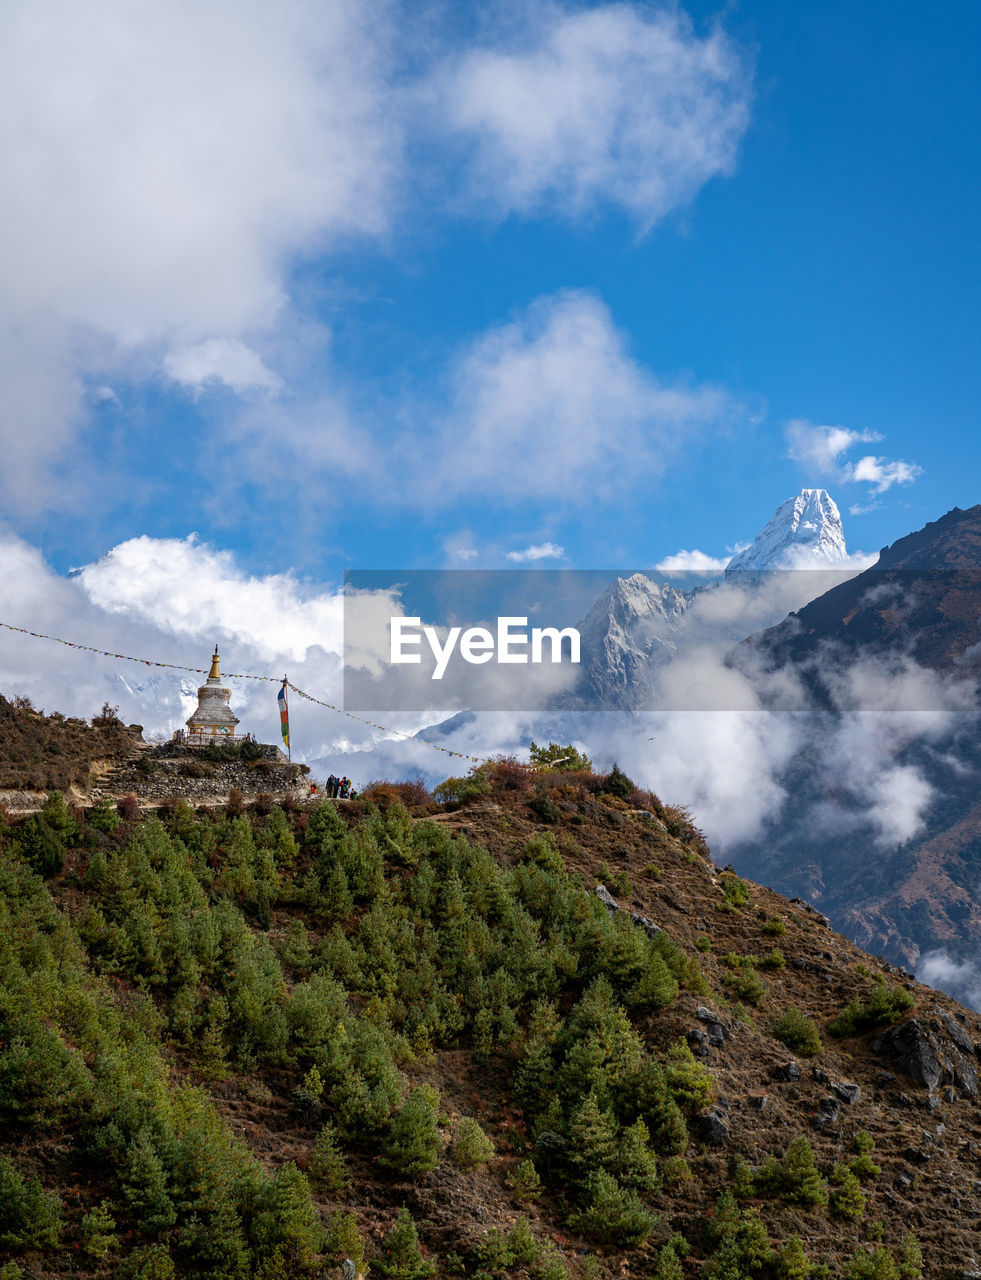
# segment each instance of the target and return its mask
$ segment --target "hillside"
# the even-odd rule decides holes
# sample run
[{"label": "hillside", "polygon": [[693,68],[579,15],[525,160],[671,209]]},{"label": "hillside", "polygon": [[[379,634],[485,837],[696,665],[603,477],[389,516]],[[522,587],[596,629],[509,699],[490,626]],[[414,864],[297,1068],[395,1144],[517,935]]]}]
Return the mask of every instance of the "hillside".
[{"label": "hillside", "polygon": [[89,723],[79,718],[67,718],[59,714],[47,715],[33,707],[28,699],[16,699],[13,703],[0,696],[0,801],[10,805],[15,792],[87,791],[109,765],[131,761],[137,754],[142,731],[140,726],[124,727],[108,705]]},{"label": "hillside", "polygon": [[631,788],[621,775],[537,774],[503,761],[443,785],[437,805],[417,785],[377,786],[366,802],[194,812],[178,801],[141,820],[104,802],[84,813],[53,797],[42,814],[7,823],[0,840],[0,1251],[13,1259],[0,1276],[263,1277],[338,1275],[345,1256],[376,1276],[587,1277],[908,1277],[921,1273],[957,1277],[972,1270],[981,1200],[974,1167],[981,1138],[976,1057],[981,1020],[834,934],[817,912],[716,868],[685,814]]}]

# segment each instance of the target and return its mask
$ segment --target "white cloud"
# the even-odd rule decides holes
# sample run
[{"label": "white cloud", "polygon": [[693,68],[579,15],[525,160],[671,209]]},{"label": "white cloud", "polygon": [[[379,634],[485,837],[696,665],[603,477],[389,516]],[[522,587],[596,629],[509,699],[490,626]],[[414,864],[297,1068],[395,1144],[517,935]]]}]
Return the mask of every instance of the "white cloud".
[{"label": "white cloud", "polygon": [[869,455],[862,458],[845,468],[845,478],[855,482],[865,482],[873,486],[872,493],[881,494],[895,485],[909,485],[922,473],[922,468],[917,464],[913,464],[900,460],[893,461]]},{"label": "white cloud", "polygon": [[714,557],[697,549],[690,550],[680,550],[675,554],[665,557],[656,564],[655,569],[664,572],[705,571],[723,571],[730,560],[730,556]]},{"label": "white cloud", "polygon": [[[483,15],[484,44],[468,53],[448,49],[393,0],[288,0],[274,9],[255,0],[176,0],[165,6],[14,2],[7,12],[0,58],[0,165],[7,181],[0,211],[0,445],[4,450],[0,497],[36,511],[39,500],[64,502],[49,473],[56,461],[67,470],[81,461],[71,449],[93,405],[85,386],[151,379],[161,368],[193,390],[220,381],[235,391],[272,392],[291,381],[287,348],[302,317],[288,293],[290,268],[299,257],[342,251],[361,237],[387,238],[409,199],[454,204],[457,192],[433,190],[432,173],[460,170],[446,151],[457,143],[474,164],[466,172],[466,210],[586,211],[602,199],[622,204],[643,228],[692,196],[713,175],[731,171],[748,115],[749,73],[740,49],[717,26],[699,36],[683,13],[613,4],[573,13],[543,2],[515,14],[505,6]],[[702,394],[660,388],[653,406],[650,385],[640,395],[655,412],[655,450],[664,446],[657,422],[686,416]],[[273,414],[244,426],[260,468],[284,424]],[[492,379],[493,351],[478,341],[462,376]],[[470,388],[491,415],[495,389],[486,381]],[[414,181],[406,182],[406,138],[418,143]],[[410,74],[396,60],[410,47],[417,61]],[[622,379],[612,418],[623,424]],[[275,374],[255,351],[275,351]]]},{"label": "white cloud", "polygon": [[[785,430],[789,456],[802,464],[814,477],[833,478],[841,482],[870,484],[874,495],[881,494],[893,486],[910,484],[923,472],[918,464],[868,455],[851,464],[843,456],[857,444],[877,442],[883,438],[880,434],[872,431],[855,431],[839,426],[818,425],[799,419],[788,423]],[[849,514],[860,515],[875,509],[877,504],[853,504]]]},{"label": "white cloud", "polygon": [[[334,588],[299,583],[290,573],[256,577],[244,574],[231,554],[191,540],[134,538],[67,579],[54,573],[36,549],[0,528],[0,618],[30,630],[136,658],[207,669],[214,643],[219,642],[223,671],[249,672],[281,678],[285,670],[294,684],[331,704],[341,704],[341,596]],[[199,676],[99,655],[8,631],[0,631],[0,693],[29,695],[39,707],[89,718],[107,701],[120,706],[124,720],[143,724],[149,733],[169,733],[184,722]],[[296,758],[329,755],[343,742],[357,750],[377,742],[384,735],[357,721],[294,697],[291,706]],[[232,705],[245,730],[254,731],[262,741],[277,742],[279,736],[275,681],[231,680]],[[416,729],[420,723],[404,716],[394,727]]]},{"label": "white cloud", "polygon": [[653,10],[613,3],[573,13],[554,5],[530,6],[524,30],[505,47],[500,43],[464,53],[444,79],[437,100],[440,115],[464,142],[473,192],[482,205],[526,214],[546,210],[565,216],[580,216],[607,202],[621,205],[643,230],[689,199],[712,177],[731,172],[749,116],[750,76],[743,53],[716,24],[705,36],[698,36],[688,16],[676,9]]},{"label": "white cloud", "polygon": [[839,462],[842,456],[857,443],[873,442],[882,439],[879,434],[869,431],[853,431],[840,426],[825,426],[813,424],[805,420],[798,419],[787,423],[786,430],[790,457],[811,469],[820,477],[834,477],[838,475]]},{"label": "white cloud", "polygon": [[305,591],[290,572],[257,577],[241,573],[231,553],[199,544],[193,535],[183,540],[137,537],[115,547],[101,559],[81,570],[76,578],[91,602],[107,614],[122,614],[160,630],[184,637],[234,636],[266,659],[285,655],[301,661],[312,648],[340,652],[342,632],[342,596],[335,592]]},{"label": "white cloud", "polygon": [[511,561],[517,563],[535,562],[547,559],[562,559],[565,554],[564,548],[550,541],[540,544],[533,544],[522,550],[514,550],[506,553],[506,558]]},{"label": "white cloud", "polygon": [[515,320],[481,335],[459,359],[451,375],[451,406],[433,441],[432,428],[408,442],[400,470],[420,471],[413,493],[429,507],[472,495],[498,502],[542,501],[577,502],[615,497],[663,472],[684,446],[733,414],[733,404],[720,388],[663,383],[635,361],[603,302],[589,293],[572,291],[540,298]]},{"label": "white cloud", "polygon": [[199,391],[209,384],[223,384],[238,394],[254,391],[274,394],[281,388],[282,382],[278,375],[267,368],[258,353],[239,341],[212,338],[197,344],[182,347],[168,354],[164,361],[164,369],[168,376],[187,388]]},{"label": "white cloud", "polygon": [[968,1007],[977,1010],[981,1009],[981,973],[976,963],[969,960],[958,960],[939,950],[923,954],[917,966],[916,977],[919,982],[944,991]]},{"label": "white cloud", "polygon": [[275,323],[284,300],[283,268],[295,252],[387,232],[400,163],[402,126],[392,105],[386,40],[392,29],[386,0],[290,0],[274,9],[255,0],[175,0],[166,6],[75,5],[62,0],[41,7],[17,0],[7,8],[0,57],[0,162],[6,181],[0,212],[0,386],[0,440],[6,452],[0,488],[14,503],[32,504],[46,488],[44,464],[63,455],[84,414],[84,378],[119,371],[149,377],[158,360],[144,360],[140,347],[187,346],[214,334],[233,341]]},{"label": "white cloud", "polygon": [[442,544],[444,553],[450,564],[467,564],[477,559],[480,553],[474,543],[474,536],[471,529],[462,529],[445,537]]}]

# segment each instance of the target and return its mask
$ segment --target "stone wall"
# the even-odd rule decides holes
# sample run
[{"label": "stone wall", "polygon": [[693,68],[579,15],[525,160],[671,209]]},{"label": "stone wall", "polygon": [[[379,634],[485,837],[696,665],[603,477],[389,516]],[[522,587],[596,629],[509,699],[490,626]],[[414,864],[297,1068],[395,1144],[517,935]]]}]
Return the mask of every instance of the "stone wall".
[{"label": "stone wall", "polygon": [[134,794],[143,805],[155,805],[171,797],[185,800],[192,805],[225,803],[232,789],[238,789],[249,801],[263,792],[278,800],[286,796],[299,800],[310,795],[309,766],[289,763],[276,746],[263,746],[261,759],[249,762],[208,758],[208,749],[179,748],[166,744],[143,752],[139,759],[112,770],[93,790],[93,800],[103,795],[118,796]]}]

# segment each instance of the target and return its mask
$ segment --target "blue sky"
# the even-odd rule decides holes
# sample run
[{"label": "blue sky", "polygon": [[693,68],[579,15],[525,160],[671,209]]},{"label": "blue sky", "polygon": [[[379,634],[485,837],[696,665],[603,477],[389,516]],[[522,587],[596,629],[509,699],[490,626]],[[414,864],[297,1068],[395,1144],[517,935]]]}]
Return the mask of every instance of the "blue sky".
[{"label": "blue sky", "polygon": [[544,547],[539,564],[636,568],[695,547],[716,557],[756,534],[782,500],[803,486],[826,486],[840,503],[850,548],[873,550],[950,509],[978,501],[979,87],[981,12],[975,3],[816,4],[564,5],[462,5],[291,3],[274,21],[265,6],[212,1],[142,11],[106,3],[88,24],[68,6],[14,6],[6,55],[4,149],[15,192],[4,211],[0,419],[7,461],[1,480],[5,525],[64,573],[135,537],[198,539],[231,555],[242,573],[338,582],[345,568],[513,567],[507,555]]}]

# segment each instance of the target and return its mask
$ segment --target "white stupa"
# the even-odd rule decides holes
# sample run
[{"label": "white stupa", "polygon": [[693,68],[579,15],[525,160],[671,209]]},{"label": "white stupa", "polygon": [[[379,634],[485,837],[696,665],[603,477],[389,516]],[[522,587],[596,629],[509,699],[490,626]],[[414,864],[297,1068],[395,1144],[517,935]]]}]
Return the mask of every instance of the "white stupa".
[{"label": "white stupa", "polygon": [[235,730],[239,721],[230,708],[230,689],[221,685],[218,648],[216,644],[208,679],[198,690],[198,706],[187,721],[187,741],[189,745],[203,745],[236,740]]}]

